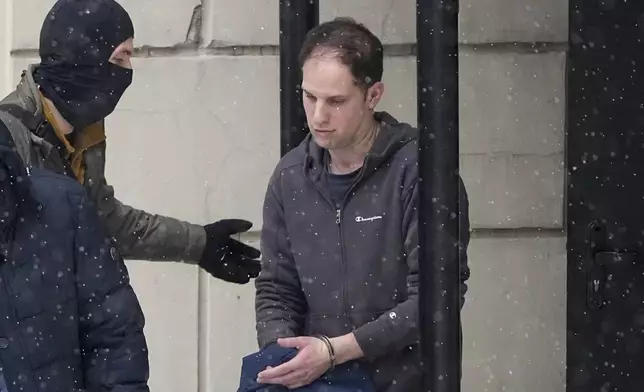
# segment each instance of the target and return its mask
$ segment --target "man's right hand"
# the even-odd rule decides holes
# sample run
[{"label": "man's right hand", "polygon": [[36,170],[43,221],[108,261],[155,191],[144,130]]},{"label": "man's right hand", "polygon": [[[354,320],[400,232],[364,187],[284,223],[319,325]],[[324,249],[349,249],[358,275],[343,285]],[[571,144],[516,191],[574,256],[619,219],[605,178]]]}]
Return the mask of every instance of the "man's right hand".
[{"label": "man's right hand", "polygon": [[258,259],[261,255],[260,251],[230,237],[232,235],[248,231],[252,226],[251,222],[238,219],[226,219],[204,226],[207,236],[207,241],[199,265],[215,277],[232,283],[245,284],[249,282],[251,278],[257,277],[261,269],[261,265]]}]

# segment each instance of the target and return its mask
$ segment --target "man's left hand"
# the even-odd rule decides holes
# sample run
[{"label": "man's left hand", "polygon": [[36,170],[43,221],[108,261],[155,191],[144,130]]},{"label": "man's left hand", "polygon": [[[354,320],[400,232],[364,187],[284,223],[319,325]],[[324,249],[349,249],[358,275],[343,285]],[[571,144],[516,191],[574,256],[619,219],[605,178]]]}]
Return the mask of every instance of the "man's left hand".
[{"label": "man's left hand", "polygon": [[274,368],[270,367],[258,374],[258,382],[264,384],[277,384],[285,386],[290,389],[293,389],[308,385],[323,375],[330,368],[330,360],[328,348],[324,342],[317,338],[311,337],[297,337],[280,339],[276,342],[281,346],[287,348],[296,348],[300,351],[293,359]]}]

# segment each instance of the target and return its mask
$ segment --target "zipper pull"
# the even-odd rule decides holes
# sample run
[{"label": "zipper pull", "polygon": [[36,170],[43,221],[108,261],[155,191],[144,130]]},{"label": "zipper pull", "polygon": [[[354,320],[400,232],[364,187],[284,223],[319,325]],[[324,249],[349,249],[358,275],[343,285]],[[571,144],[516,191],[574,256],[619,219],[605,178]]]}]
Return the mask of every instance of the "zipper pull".
[{"label": "zipper pull", "polygon": [[340,217],[341,211],[342,210],[338,209],[336,211],[336,224],[340,225]]}]

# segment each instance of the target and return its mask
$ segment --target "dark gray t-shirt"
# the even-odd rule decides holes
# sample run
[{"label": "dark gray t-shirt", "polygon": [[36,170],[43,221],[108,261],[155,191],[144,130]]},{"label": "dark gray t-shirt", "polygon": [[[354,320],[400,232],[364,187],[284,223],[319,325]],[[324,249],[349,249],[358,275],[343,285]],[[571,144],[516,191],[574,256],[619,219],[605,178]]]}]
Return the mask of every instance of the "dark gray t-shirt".
[{"label": "dark gray t-shirt", "polygon": [[359,169],[347,174],[332,174],[327,171],[327,181],[331,195],[337,209],[339,209],[346,194],[358,176],[361,169]]},{"label": "dark gray t-shirt", "polygon": [[324,166],[327,168],[326,172],[327,182],[332,199],[337,209],[340,209],[342,203],[346,194],[357,178],[360,172],[360,168],[350,173],[344,174],[333,174],[329,172],[330,158],[328,151],[325,151],[324,158]]}]

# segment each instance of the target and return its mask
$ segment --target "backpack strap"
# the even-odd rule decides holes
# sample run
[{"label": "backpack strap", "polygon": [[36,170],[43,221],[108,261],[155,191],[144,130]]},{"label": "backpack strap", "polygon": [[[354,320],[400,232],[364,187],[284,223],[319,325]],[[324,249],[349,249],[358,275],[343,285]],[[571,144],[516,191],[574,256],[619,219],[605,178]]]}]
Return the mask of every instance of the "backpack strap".
[{"label": "backpack strap", "polygon": [[[60,146],[60,142],[47,121],[43,119],[39,119],[27,110],[16,104],[0,104],[0,112],[4,112],[12,116],[32,133],[50,144],[52,149],[57,150]],[[51,161],[56,168],[60,168],[64,174],[76,180],[74,173],[71,169],[69,162],[62,157],[58,151],[52,151],[46,159]],[[29,167],[30,163],[24,162]],[[29,148],[28,154],[32,153]],[[52,171],[58,172],[58,169]],[[24,158],[28,161],[31,159]],[[0,123],[3,121],[0,118]]]},{"label": "backpack strap", "polygon": [[0,111],[6,112],[19,120],[33,133],[38,136],[42,138],[44,137],[44,133],[46,121],[39,120],[36,116],[32,113],[18,105],[14,104],[0,104]]}]

